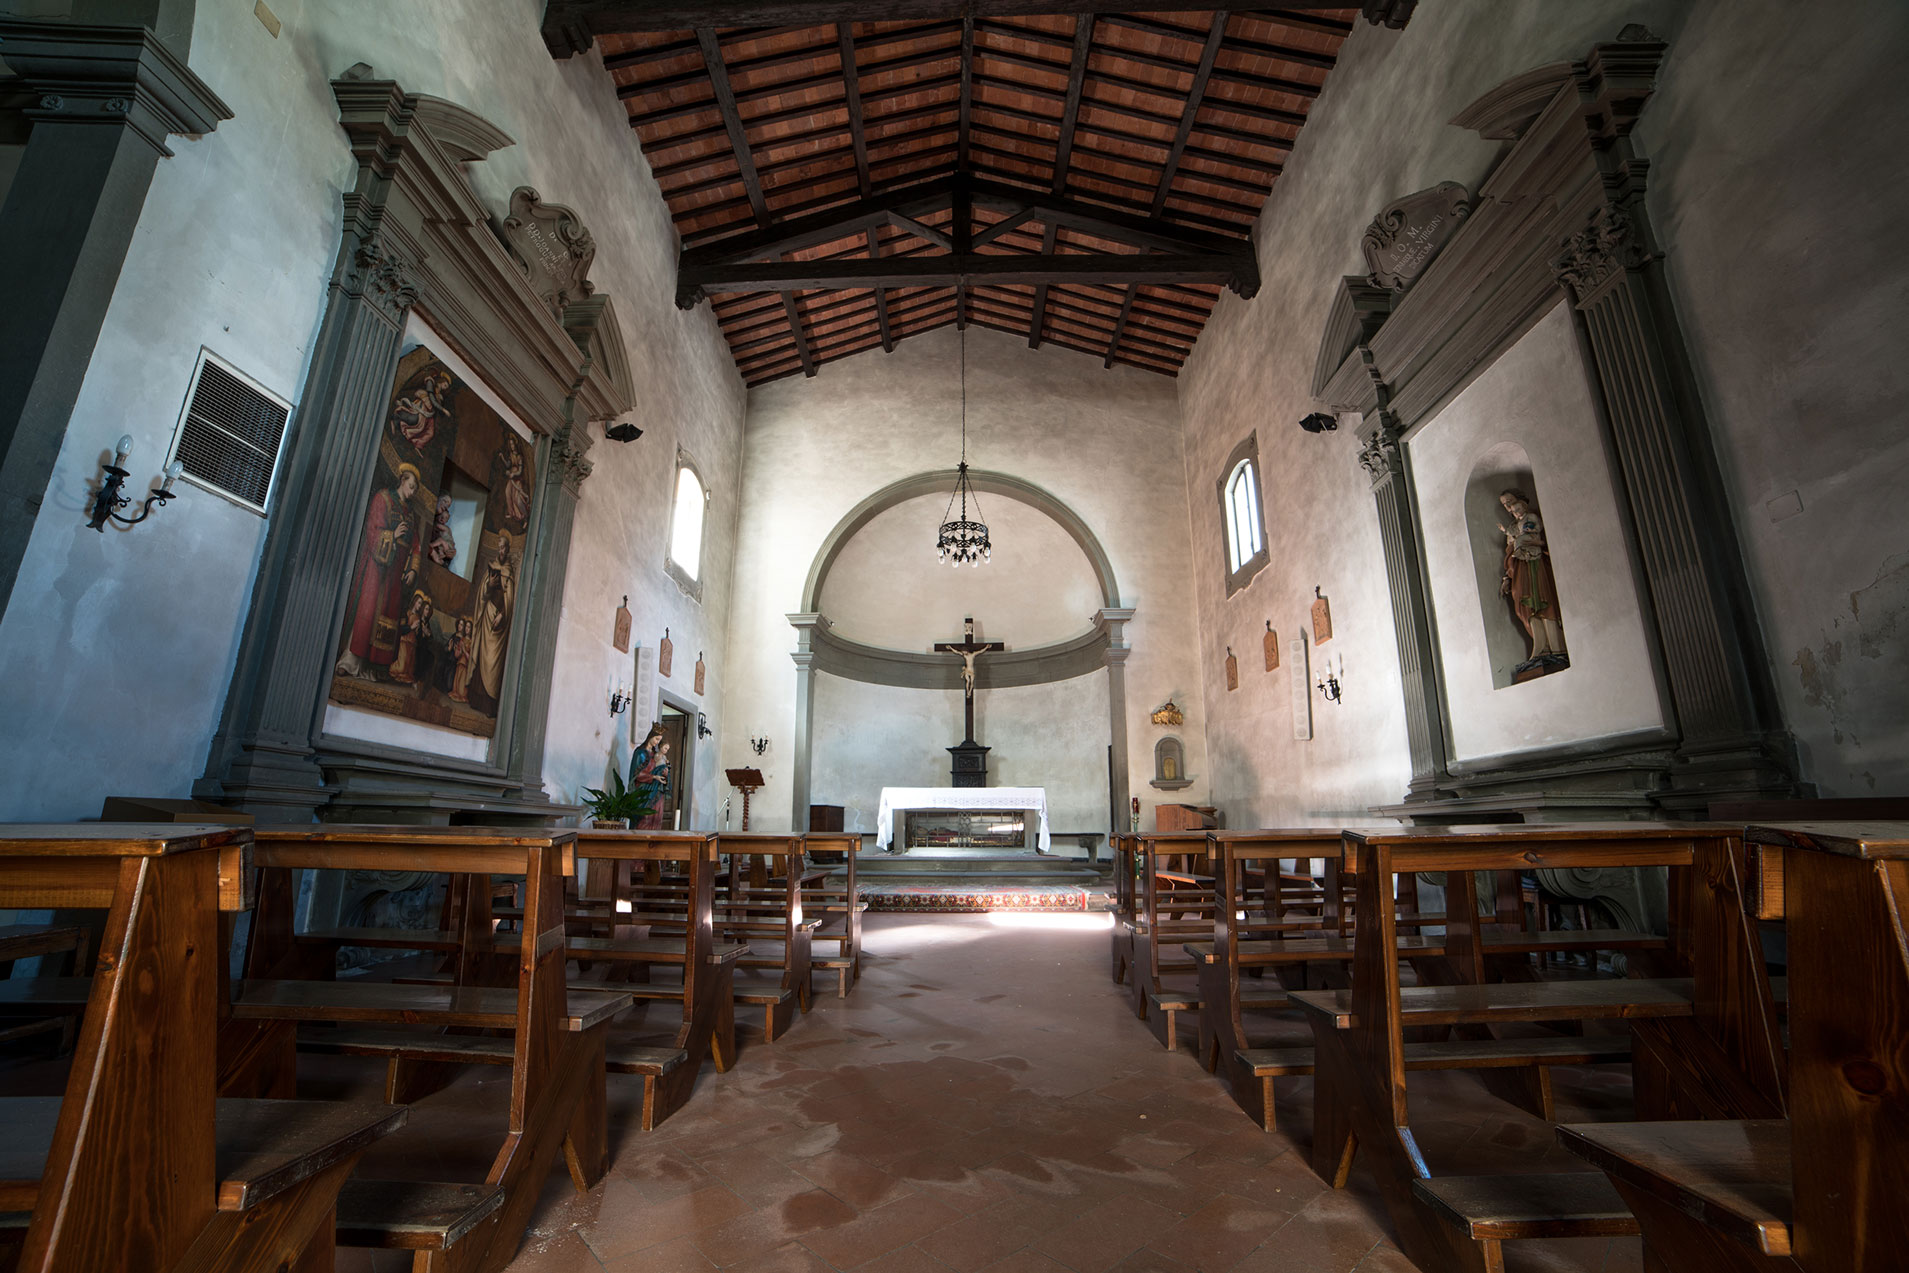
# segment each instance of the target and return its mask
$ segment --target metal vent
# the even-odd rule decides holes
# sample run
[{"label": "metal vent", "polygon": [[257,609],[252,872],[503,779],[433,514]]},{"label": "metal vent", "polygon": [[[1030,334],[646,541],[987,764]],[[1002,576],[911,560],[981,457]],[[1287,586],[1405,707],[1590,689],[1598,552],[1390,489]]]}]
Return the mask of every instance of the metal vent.
[{"label": "metal vent", "polygon": [[172,454],[184,464],[184,477],[262,514],[266,507],[291,407],[203,351]]}]

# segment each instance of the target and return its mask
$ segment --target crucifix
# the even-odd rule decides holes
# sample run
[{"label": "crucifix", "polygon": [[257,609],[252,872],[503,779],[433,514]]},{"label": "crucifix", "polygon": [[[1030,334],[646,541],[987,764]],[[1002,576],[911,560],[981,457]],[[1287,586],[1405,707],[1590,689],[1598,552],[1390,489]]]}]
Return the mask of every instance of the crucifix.
[{"label": "crucifix", "polygon": [[978,642],[975,638],[973,617],[969,616],[965,622],[965,640],[959,643],[941,642],[932,646],[935,652],[955,654],[962,658],[965,705],[965,742],[974,743],[974,700],[976,661],[981,654],[1004,651],[1005,645],[999,642]]}]

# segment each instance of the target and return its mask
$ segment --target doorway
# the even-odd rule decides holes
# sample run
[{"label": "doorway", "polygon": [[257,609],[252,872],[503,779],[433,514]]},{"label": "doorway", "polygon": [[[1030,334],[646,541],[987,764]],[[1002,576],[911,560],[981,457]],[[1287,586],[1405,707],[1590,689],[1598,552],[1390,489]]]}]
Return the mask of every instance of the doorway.
[{"label": "doorway", "polygon": [[666,829],[687,829],[691,824],[691,795],[693,788],[690,780],[694,766],[695,717],[693,712],[663,699],[659,705],[659,722],[671,761],[669,768],[669,783],[662,813],[662,826]]}]

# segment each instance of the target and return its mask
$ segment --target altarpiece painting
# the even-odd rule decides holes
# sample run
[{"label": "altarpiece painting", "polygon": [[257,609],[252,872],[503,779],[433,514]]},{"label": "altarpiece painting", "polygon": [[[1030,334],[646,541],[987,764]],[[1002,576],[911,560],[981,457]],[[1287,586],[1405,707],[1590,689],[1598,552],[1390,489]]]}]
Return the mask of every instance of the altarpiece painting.
[{"label": "altarpiece painting", "polygon": [[334,702],[486,737],[495,735],[535,489],[531,445],[427,346],[419,344],[402,353],[380,436],[379,457],[364,513],[329,697]]}]

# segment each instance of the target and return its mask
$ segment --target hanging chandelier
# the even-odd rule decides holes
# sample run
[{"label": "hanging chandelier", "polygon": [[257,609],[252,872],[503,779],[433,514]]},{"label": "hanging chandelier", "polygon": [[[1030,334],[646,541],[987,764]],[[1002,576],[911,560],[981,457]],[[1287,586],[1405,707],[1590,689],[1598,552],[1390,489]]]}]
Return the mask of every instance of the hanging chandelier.
[{"label": "hanging chandelier", "polygon": [[[988,526],[982,521],[978,498],[972,490],[966,456],[965,329],[961,333],[961,460],[957,469],[957,481],[939,531],[938,544],[939,560],[958,566],[966,564],[976,567],[991,559],[991,544]],[[969,519],[968,504],[972,497],[975,505],[973,521]],[[960,507],[959,517],[954,516],[957,500]]]}]

